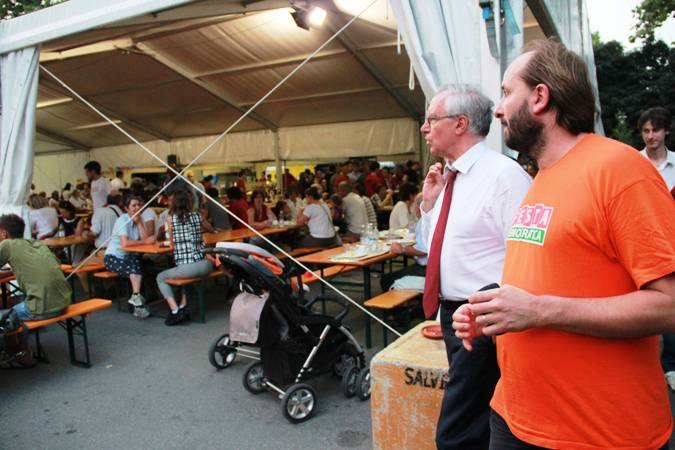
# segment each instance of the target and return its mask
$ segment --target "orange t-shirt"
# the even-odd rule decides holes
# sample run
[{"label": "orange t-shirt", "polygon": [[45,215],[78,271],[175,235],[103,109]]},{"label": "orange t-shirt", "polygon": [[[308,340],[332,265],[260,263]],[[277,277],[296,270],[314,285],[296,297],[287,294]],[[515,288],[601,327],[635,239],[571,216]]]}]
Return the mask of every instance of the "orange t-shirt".
[{"label": "orange t-shirt", "polygon": [[[524,200],[507,239],[503,284],[514,285],[531,293],[580,298],[608,297],[633,292],[646,283],[675,272],[675,205],[661,177],[651,164],[635,150],[615,141],[590,133],[551,167],[540,170]],[[551,329],[538,328],[516,333],[508,333],[497,338],[497,353],[501,374],[491,405],[506,421],[514,435],[528,443],[550,448],[579,449],[658,449],[668,441],[672,425],[667,388],[659,361],[658,336],[635,339],[603,339]]]}]

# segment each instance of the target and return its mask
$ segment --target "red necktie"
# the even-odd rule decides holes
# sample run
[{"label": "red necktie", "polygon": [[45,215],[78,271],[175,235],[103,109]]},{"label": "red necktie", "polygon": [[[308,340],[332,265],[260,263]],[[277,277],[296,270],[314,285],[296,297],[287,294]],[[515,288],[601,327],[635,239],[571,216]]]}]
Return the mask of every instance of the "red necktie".
[{"label": "red necktie", "polygon": [[423,308],[426,318],[430,318],[436,313],[439,303],[440,281],[440,260],[443,243],[451,202],[454,183],[457,175],[457,171],[451,171],[449,175],[446,183],[443,201],[431,243],[428,255],[425,284],[423,299]]}]

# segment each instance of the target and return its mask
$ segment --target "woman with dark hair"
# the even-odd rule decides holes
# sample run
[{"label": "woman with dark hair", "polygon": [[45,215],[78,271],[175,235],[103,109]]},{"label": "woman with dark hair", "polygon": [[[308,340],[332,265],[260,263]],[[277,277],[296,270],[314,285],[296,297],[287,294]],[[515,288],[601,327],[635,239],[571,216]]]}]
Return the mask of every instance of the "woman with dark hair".
[{"label": "woman with dark hair", "polygon": [[69,200],[72,190],[71,183],[66,183],[63,188],[61,192],[61,199],[66,201]]},{"label": "woman with dark hair", "polygon": [[410,209],[415,197],[418,192],[418,188],[413,183],[404,183],[399,190],[399,200],[392,210],[389,221],[389,229],[394,230],[402,228],[408,228],[416,223],[417,219],[415,213]]},{"label": "woman with dark hair", "polygon": [[56,208],[58,209],[60,201],[60,196],[59,192],[55,190],[56,191],[52,191],[52,192],[49,199],[48,198],[48,203],[49,207]]},{"label": "woman with dark hair", "polygon": [[298,213],[297,220],[298,225],[307,225],[309,229],[309,234],[298,241],[297,247],[327,247],[337,244],[336,234],[330,209],[321,199],[321,194],[317,188],[312,187],[306,190],[306,199],[307,205]]},{"label": "woman with dark hair", "polygon": [[171,311],[165,322],[169,326],[177,324],[189,318],[189,312],[186,306],[186,293],[183,289],[180,305],[177,305],[172,287],[166,281],[170,278],[198,278],[207,276],[213,269],[213,264],[209,259],[205,258],[202,228],[209,232],[213,232],[213,227],[204,219],[200,213],[192,210],[192,198],[186,191],[175,191],[171,197],[169,211],[165,227],[172,251],[176,267],[160,272],[157,277],[157,284]]},{"label": "woman with dark hair", "polygon": [[[59,218],[59,230],[63,230],[63,236],[82,236],[84,231],[85,221],[76,216],[76,209],[69,201],[62,201],[58,204]],[[68,247],[68,252],[67,256],[68,262],[74,266],[78,265],[86,256],[89,248],[89,244],[73,244]],[[85,292],[89,292],[89,282],[87,274],[78,272],[77,275]]]},{"label": "woman with dark hair", "polygon": [[134,317],[145,318],[149,317],[149,312],[145,306],[145,300],[140,293],[142,277],[142,272],[139,255],[120,250],[124,247],[142,244],[150,244],[155,242],[155,238],[146,229],[139,212],[143,203],[143,199],[132,195],[124,197],[123,204],[125,211],[116,221],[113,228],[113,232],[107,247],[104,258],[105,267],[109,271],[118,273],[121,277],[128,277],[132,287],[132,294],[128,301],[134,308]]},{"label": "woman with dark hair", "polygon": [[[245,223],[248,223],[248,212],[249,206],[244,198],[244,194],[236,187],[230,187],[227,191],[228,201],[229,199],[229,205],[228,209],[237,217]],[[246,227],[238,220],[232,218],[232,229],[240,229]]]},{"label": "woman with dark hair", "polygon": [[255,190],[251,197],[251,202],[248,211],[248,223],[254,228],[258,230],[271,226],[272,221],[276,220],[276,217],[269,207],[264,204],[264,193],[259,190]]}]

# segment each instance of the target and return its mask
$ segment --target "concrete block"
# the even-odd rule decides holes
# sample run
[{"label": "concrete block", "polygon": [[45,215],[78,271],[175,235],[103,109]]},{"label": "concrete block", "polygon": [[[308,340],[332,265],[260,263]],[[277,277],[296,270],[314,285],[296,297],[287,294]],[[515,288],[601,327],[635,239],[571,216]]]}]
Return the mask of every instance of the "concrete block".
[{"label": "concrete block", "polygon": [[371,362],[371,383],[372,388],[371,405],[373,448],[378,450],[435,449],[435,431],[444,389],[448,379],[448,366],[445,346],[442,340],[430,340],[422,336],[421,331],[422,327],[436,322],[430,321],[418,325],[377,354]]}]

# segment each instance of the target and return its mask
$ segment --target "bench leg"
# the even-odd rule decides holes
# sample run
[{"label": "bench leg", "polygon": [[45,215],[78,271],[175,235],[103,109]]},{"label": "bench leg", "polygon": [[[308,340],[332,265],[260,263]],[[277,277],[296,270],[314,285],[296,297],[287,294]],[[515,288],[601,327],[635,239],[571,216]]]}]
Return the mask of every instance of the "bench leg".
[{"label": "bench leg", "polygon": [[[388,346],[388,332],[387,327],[383,326],[382,325],[383,335],[383,348]],[[385,322],[386,314],[386,310],[382,309],[384,310],[381,310],[381,318],[383,322]]]},{"label": "bench leg", "polygon": [[35,348],[35,352],[34,357],[40,362],[45,363],[49,363],[49,360],[41,345],[40,339],[39,328],[34,330],[35,340],[36,345]]},{"label": "bench leg", "polygon": [[204,297],[205,285],[205,280],[201,281],[196,288],[197,289],[197,293],[199,312],[199,323],[205,323],[205,301]]},{"label": "bench leg", "polygon": [[[88,368],[90,367],[90,354],[89,350],[85,316],[81,316],[79,319],[75,318],[67,319],[65,323],[59,321],[59,323],[67,332],[70,360],[72,365]],[[83,338],[83,342],[85,357],[84,361],[77,359],[74,340],[75,335],[81,336]]]}]

